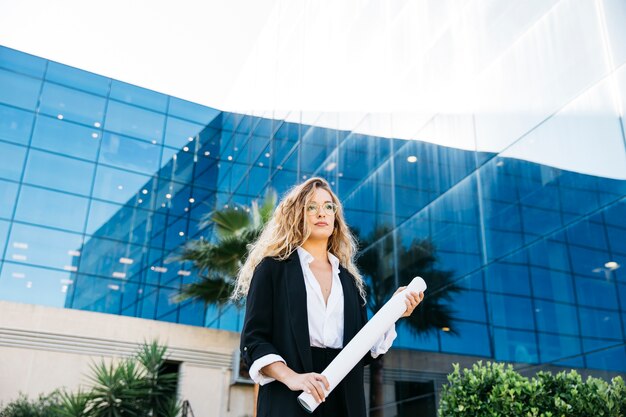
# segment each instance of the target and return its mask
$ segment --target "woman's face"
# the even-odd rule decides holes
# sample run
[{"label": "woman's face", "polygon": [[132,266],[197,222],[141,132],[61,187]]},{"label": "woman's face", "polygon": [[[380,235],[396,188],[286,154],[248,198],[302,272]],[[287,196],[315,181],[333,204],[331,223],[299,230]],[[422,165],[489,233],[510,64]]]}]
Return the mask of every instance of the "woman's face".
[{"label": "woman's face", "polygon": [[309,239],[320,240],[327,240],[331,235],[334,229],[335,213],[336,207],[329,192],[320,188],[316,188],[315,192],[312,197],[305,205],[305,216],[307,224],[311,232]]}]

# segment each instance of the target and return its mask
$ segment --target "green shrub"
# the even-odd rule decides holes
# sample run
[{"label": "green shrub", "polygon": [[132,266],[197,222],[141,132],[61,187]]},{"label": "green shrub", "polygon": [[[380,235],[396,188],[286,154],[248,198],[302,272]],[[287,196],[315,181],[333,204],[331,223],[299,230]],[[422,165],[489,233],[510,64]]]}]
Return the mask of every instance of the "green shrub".
[{"label": "green shrub", "polygon": [[478,362],[469,369],[460,370],[458,364],[454,364],[454,370],[448,377],[449,384],[443,385],[439,407],[440,417],[472,416],[551,417],[563,416],[590,417],[604,416],[611,417],[626,417],[626,389],[622,378],[616,377],[610,383],[590,376],[585,382],[576,371],[563,372],[553,375],[548,372],[539,372],[531,380],[516,372],[511,365]]},{"label": "green shrub", "polygon": [[0,417],[47,417],[54,416],[54,409],[59,403],[59,394],[56,392],[46,396],[40,395],[37,400],[29,400],[27,396],[21,393],[17,399],[7,404],[4,408],[0,409]]}]

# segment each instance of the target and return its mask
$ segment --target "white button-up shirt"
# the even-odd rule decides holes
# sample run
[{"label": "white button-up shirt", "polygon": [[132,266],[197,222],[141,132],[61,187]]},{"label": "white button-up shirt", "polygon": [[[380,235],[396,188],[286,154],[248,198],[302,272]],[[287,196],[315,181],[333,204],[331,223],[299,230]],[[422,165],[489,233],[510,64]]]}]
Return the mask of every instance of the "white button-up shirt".
[{"label": "white button-up shirt", "polygon": [[[332,285],[327,304],[325,303],[321,288],[309,265],[315,258],[302,247],[298,247],[297,251],[303,272],[307,297],[307,308],[310,346],[323,348],[325,347],[339,349],[343,347],[344,303],[343,290],[339,276],[339,259],[328,251],[328,258],[332,267]],[[264,376],[259,372],[262,368],[274,362],[281,361],[286,362],[280,355],[268,354],[256,360],[250,368],[249,373],[252,380],[261,385],[274,381],[274,378]],[[383,335],[371,349],[371,354],[373,358],[388,351],[397,336],[394,324],[390,329]]]}]

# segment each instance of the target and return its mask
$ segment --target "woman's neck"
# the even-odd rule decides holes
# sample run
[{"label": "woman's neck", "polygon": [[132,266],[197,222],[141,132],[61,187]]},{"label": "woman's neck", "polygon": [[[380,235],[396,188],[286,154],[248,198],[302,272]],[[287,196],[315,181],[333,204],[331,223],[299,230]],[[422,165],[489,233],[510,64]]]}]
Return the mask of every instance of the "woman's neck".
[{"label": "woman's neck", "polygon": [[328,261],[327,248],[328,242],[327,240],[321,241],[314,241],[310,239],[302,244],[302,248],[311,254],[315,259],[321,261],[326,262]]}]

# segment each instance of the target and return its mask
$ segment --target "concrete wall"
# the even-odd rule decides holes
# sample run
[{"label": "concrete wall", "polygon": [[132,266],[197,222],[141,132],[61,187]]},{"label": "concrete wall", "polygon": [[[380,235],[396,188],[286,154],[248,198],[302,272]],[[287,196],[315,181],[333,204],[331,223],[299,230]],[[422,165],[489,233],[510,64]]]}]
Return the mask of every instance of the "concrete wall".
[{"label": "concrete wall", "polygon": [[157,339],[169,347],[170,359],[181,362],[179,381],[179,399],[189,401],[196,417],[240,417],[252,415],[253,389],[252,385],[230,385],[233,352],[239,347],[239,333],[121,316],[0,301],[0,403],[4,404],[16,398],[21,391],[33,399],[41,393],[45,394],[62,387],[72,390],[89,386],[90,365],[103,359],[109,361],[133,355],[137,348],[142,342]]}]

